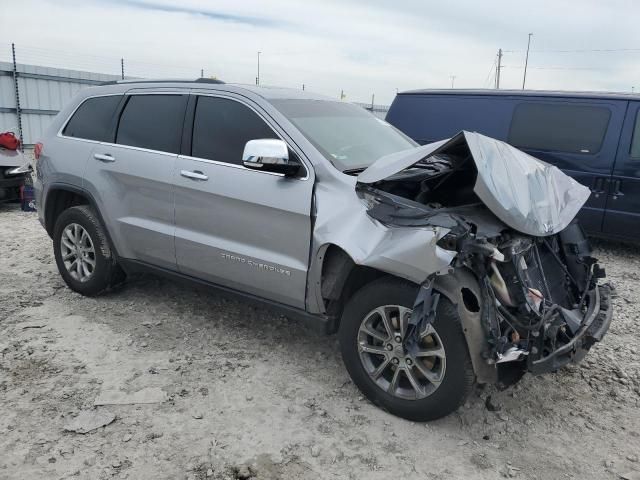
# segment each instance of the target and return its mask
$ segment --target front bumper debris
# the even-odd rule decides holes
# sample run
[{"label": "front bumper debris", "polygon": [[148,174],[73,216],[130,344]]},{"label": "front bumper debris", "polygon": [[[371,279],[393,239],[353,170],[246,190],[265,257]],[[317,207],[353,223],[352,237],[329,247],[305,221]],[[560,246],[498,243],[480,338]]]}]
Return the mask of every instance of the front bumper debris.
[{"label": "front bumper debris", "polygon": [[580,326],[571,340],[555,350],[544,355],[540,351],[535,355],[531,353],[528,358],[528,369],[531,373],[538,374],[553,372],[573,361],[578,362],[583,358],[594,344],[602,339],[608,330],[612,319],[611,290],[610,285],[597,286],[589,292],[588,296],[590,300],[588,309]]}]

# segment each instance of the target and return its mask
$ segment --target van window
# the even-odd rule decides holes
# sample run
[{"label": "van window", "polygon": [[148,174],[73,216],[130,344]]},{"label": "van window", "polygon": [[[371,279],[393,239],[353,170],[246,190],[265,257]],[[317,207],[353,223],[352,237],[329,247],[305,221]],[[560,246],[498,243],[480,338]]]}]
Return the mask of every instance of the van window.
[{"label": "van window", "polygon": [[640,108],[636,115],[634,130],[632,138],[631,146],[630,151],[630,158],[640,158]]},{"label": "van window", "polygon": [[179,153],[180,143],[187,95],[161,95],[152,94],[150,95],[131,95],[121,115],[115,143],[172,153]]},{"label": "van window", "polygon": [[607,128],[611,114],[610,110],[605,107],[563,104],[527,103],[522,103],[515,108],[508,140],[512,145],[521,148],[572,153],[596,153],[600,150]]},{"label": "van window", "polygon": [[84,101],[75,112],[64,128],[62,134],[69,137],[100,141],[114,141],[110,136],[110,128],[113,115],[122,97],[121,95],[112,95],[90,98]]},{"label": "van window", "polygon": [[200,96],[197,101],[193,128],[192,149],[191,156],[234,164],[242,165],[242,156],[245,145],[249,140],[260,139],[275,139],[279,138],[269,126],[253,111],[248,107],[234,100],[214,97]]}]

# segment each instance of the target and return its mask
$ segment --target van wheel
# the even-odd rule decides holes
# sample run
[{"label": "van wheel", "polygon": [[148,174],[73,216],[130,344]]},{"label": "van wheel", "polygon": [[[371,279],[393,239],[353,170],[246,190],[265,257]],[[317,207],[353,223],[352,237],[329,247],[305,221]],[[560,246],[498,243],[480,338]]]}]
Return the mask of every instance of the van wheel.
[{"label": "van wheel", "polygon": [[60,214],[55,224],[53,237],[54,255],[58,269],[66,284],[73,290],[84,295],[91,296],[99,294],[114,285],[124,280],[125,274],[116,263],[101,225],[93,209],[84,205],[69,208]]},{"label": "van wheel", "polygon": [[442,417],[456,410],[466,399],[472,388],[475,378],[464,335],[456,308],[446,297],[440,296],[435,320],[421,332],[417,350],[409,352],[404,349],[402,344],[417,292],[417,287],[409,282],[392,278],[382,278],[364,286],[349,301],[345,307],[341,322],[339,334],[343,361],[353,381],[369,400],[393,414],[414,421],[427,421]]}]

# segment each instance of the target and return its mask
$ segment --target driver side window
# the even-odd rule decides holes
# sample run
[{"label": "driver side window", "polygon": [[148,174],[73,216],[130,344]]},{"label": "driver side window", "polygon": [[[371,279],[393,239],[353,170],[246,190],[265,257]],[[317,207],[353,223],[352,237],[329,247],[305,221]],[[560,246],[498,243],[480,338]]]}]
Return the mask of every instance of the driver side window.
[{"label": "driver side window", "polygon": [[238,165],[242,165],[242,155],[245,145],[249,140],[260,139],[275,139],[279,138],[271,128],[250,108],[236,101],[224,98],[199,96],[196,103],[192,137],[191,156]]}]

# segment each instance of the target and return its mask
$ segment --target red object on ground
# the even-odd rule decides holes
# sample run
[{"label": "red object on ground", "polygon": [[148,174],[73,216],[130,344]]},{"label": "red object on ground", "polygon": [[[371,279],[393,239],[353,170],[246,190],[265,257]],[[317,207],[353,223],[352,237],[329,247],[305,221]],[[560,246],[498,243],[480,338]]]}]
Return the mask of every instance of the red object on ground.
[{"label": "red object on ground", "polygon": [[17,150],[20,145],[20,141],[13,132],[5,132],[0,134],[0,147],[2,147],[11,150]]}]

